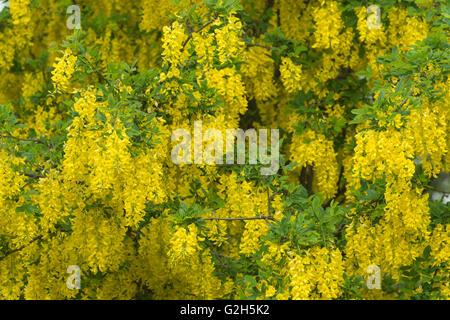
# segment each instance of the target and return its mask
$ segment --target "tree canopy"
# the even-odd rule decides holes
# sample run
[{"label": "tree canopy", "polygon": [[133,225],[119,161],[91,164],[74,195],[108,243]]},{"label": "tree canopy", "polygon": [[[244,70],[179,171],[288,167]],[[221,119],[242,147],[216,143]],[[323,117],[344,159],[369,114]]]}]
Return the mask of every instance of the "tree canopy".
[{"label": "tree canopy", "polygon": [[[141,0],[131,1],[109,0],[12,0],[0,13],[0,299],[449,299],[450,204],[429,198],[432,181],[441,173],[450,171],[449,6],[445,1],[410,0],[346,1],[274,0]],[[201,133],[214,128],[226,136],[226,129],[279,129],[279,170],[274,174],[262,175],[263,163],[230,164],[174,163],[170,153],[178,142],[171,137],[178,128],[194,132],[194,124],[201,121]],[[75,265],[81,274],[76,289],[67,282]],[[275,150],[275,143],[269,142],[269,154]],[[209,146],[204,139],[199,148]]]}]

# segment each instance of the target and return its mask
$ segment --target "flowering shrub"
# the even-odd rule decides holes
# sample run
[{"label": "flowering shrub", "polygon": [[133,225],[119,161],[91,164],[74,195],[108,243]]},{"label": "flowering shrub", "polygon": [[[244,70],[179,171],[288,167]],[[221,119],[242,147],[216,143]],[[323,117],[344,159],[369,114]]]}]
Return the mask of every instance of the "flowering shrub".
[{"label": "flowering shrub", "polygon": [[[450,204],[429,199],[433,179],[450,169],[450,111],[448,26],[450,7],[443,1],[385,0],[374,4],[366,1],[252,0],[100,1],[14,0],[0,12],[0,299],[449,299]],[[277,174],[261,175],[261,163],[211,165],[195,161],[195,152],[208,144],[193,145],[193,164],[175,164],[170,152],[178,142],[171,139],[172,132],[181,128],[190,130],[201,120],[203,132],[215,128],[225,137],[227,128],[267,128],[280,129],[280,165]],[[69,265],[80,269],[80,286],[68,286]],[[67,24],[69,5],[78,5],[81,22]]]}]

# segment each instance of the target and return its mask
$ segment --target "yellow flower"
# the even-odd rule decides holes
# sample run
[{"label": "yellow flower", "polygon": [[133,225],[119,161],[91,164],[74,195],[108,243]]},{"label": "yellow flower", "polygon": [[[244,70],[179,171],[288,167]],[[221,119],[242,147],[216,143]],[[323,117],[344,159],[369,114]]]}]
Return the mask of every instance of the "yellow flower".
[{"label": "yellow flower", "polygon": [[63,92],[68,92],[70,84],[70,80],[72,76],[75,71],[75,66],[77,59],[77,57],[73,55],[71,49],[67,48],[64,52],[64,57],[56,58],[54,66],[54,70],[52,72],[52,80],[56,90]]}]

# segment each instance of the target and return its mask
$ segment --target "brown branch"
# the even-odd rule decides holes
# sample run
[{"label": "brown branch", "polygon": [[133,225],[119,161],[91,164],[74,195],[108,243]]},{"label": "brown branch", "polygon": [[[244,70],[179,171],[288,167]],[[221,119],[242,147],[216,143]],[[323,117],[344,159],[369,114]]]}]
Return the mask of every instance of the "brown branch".
[{"label": "brown branch", "polygon": [[313,174],[313,168],[311,165],[307,165],[302,168],[300,176],[301,182],[302,185],[307,189],[308,193],[308,194],[312,194]]},{"label": "brown branch", "polygon": [[276,1],[273,0],[266,0],[265,7],[264,11],[265,11],[273,7],[274,6],[274,2]]},{"label": "brown branch", "polygon": [[89,58],[84,57],[81,55],[77,56],[82,59],[85,64],[87,64],[90,69],[94,72],[104,81],[108,84],[111,86],[109,87],[114,87],[103,74],[100,70],[100,69],[95,67],[88,59]]},{"label": "brown branch", "polygon": [[41,235],[39,235],[34,238],[27,244],[20,247],[16,249],[14,249],[8,252],[2,257],[1,256],[0,261],[4,260],[6,257],[14,253],[22,250],[34,242],[38,240],[42,239],[43,236]]},{"label": "brown branch", "polygon": [[271,50],[275,49],[275,47],[271,47],[255,43],[247,43],[245,44],[249,47],[255,46],[267,49],[267,50]]},{"label": "brown branch", "polygon": [[404,98],[404,99],[399,106],[400,108],[403,107],[404,104],[408,101],[408,97]]},{"label": "brown branch", "polygon": [[213,19],[209,21],[208,21],[201,27],[197,30],[189,33],[188,38],[183,42],[182,46],[182,50],[184,49],[186,45],[192,37],[194,33],[197,33],[201,31],[211,24],[216,20],[217,16],[215,14],[213,18]]},{"label": "brown branch", "polygon": [[36,174],[28,173],[20,171],[19,172],[19,173],[25,176],[36,179],[45,178],[47,177],[45,176]]},{"label": "brown branch", "polygon": [[286,195],[286,191],[282,190],[279,190],[281,191],[275,192],[268,198],[271,200],[277,195],[283,194]]},{"label": "brown branch", "polygon": [[339,226],[336,231],[332,233],[334,237],[335,236],[337,238],[339,238],[346,225],[347,224],[343,224]]},{"label": "brown branch", "polygon": [[[25,176],[36,179],[45,178],[49,177],[48,176],[36,174],[23,172],[24,171],[19,171],[19,173]],[[84,185],[86,183],[82,181],[75,181],[76,184],[80,185]],[[58,180],[62,183],[63,183],[66,181],[63,179]]]},{"label": "brown branch", "polygon": [[11,134],[5,135],[0,134],[0,138],[9,138],[21,141],[29,142],[33,142],[46,145],[50,147],[51,145],[39,139],[35,138],[36,139],[28,138],[22,138],[10,135]]},{"label": "brown branch", "polygon": [[256,216],[254,217],[244,217],[228,218],[212,217],[202,218],[199,220],[223,220],[227,221],[242,220],[255,220],[262,219],[266,220],[270,219],[271,220],[275,220],[273,217],[269,216]]}]

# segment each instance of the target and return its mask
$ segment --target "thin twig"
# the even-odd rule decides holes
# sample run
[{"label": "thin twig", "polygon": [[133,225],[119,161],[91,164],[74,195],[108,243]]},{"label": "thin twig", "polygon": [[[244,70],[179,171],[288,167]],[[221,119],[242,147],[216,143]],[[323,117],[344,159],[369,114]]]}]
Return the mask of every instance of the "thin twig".
[{"label": "thin twig", "polygon": [[253,217],[243,217],[229,218],[211,217],[203,218],[199,220],[223,220],[227,221],[240,220],[256,220],[261,219],[268,220],[266,219],[274,220],[274,218],[270,216],[257,216]]},{"label": "thin twig", "polygon": [[79,58],[83,59],[86,64],[90,67],[92,71],[99,75],[100,78],[104,81],[111,86],[113,86],[112,85],[99,69],[94,66],[87,58],[80,55],[79,54]]},{"label": "thin twig", "polygon": [[28,173],[20,171],[19,172],[19,173],[25,176],[36,179],[45,178],[47,177],[45,176],[36,174]]},{"label": "thin twig", "polygon": [[284,194],[285,194],[285,191],[283,190],[279,190],[281,191],[275,192],[268,198],[271,200],[277,195]]},{"label": "thin twig", "polygon": [[192,37],[194,33],[197,33],[201,31],[211,24],[216,20],[217,16],[214,16],[213,19],[207,22],[201,27],[197,30],[193,32],[191,32],[188,36],[188,38],[184,41],[182,45],[182,49],[184,49],[184,48],[189,41]]},{"label": "thin twig", "polygon": [[401,107],[399,108],[403,107],[404,104],[408,101],[408,97],[404,98],[404,99],[401,103],[399,107]]},{"label": "thin twig", "polygon": [[34,242],[38,240],[42,239],[43,236],[41,235],[39,235],[34,238],[27,244],[20,247],[16,249],[14,249],[8,252],[2,257],[1,256],[0,261],[4,260],[6,257],[16,252],[20,251]]},{"label": "thin twig", "polygon": [[4,135],[0,134],[0,138],[9,138],[21,141],[32,142],[33,142],[50,146],[50,145],[43,141],[37,138],[33,139],[34,138],[22,138],[10,135]]},{"label": "thin twig", "polygon": [[268,50],[272,50],[276,48],[272,47],[271,47],[255,43],[246,43],[247,46],[250,47],[254,46],[264,48]]}]

